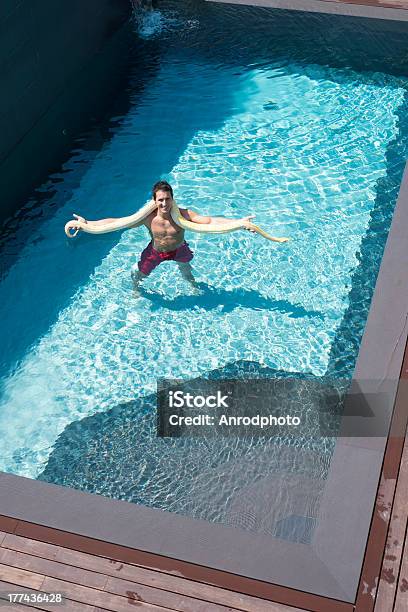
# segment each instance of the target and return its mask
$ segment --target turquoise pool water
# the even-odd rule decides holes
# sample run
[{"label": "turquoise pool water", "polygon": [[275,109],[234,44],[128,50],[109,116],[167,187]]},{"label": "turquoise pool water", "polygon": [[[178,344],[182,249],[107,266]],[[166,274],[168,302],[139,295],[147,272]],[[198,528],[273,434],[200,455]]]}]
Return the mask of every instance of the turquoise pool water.
[{"label": "turquoise pool water", "polygon": [[[246,474],[246,486],[276,466],[277,454],[268,468],[261,456],[262,442],[245,446],[231,440],[210,457],[205,441],[157,441],[153,425],[154,399],[157,378],[190,378],[250,361],[261,376],[273,371],[316,376],[351,376],[402,172],[406,146],[404,129],[407,77],[378,70],[357,71],[353,66],[319,63],[307,40],[301,48],[305,17],[291,16],[294,40],[283,56],[267,27],[277,28],[275,12],[241,9],[250,20],[245,35],[259,36],[259,47],[242,51],[235,9],[165,3],[143,24],[134,69],[129,81],[128,111],[83,137],[60,173],[49,180],[10,224],[2,250],[8,266],[0,285],[0,309],[5,349],[1,364],[0,469],[33,478],[38,477],[142,503],[210,518],[218,513],[193,510],[192,501],[199,490],[209,496],[198,472],[255,452],[257,471]],[[275,245],[247,232],[218,236],[187,235],[194,253],[194,271],[204,294],[194,296],[172,262],[161,265],[144,283],[141,300],[132,299],[130,271],[149,239],[144,228],[98,237],[82,235],[72,242],[64,238],[63,227],[74,211],[92,219],[129,214],[147,201],[151,184],[161,176],[172,183],[178,203],[210,215],[238,217],[255,212],[257,223],[274,235],[291,237],[286,245]],[[58,439],[65,449],[66,467],[60,458],[46,467]],[[148,79],[143,83],[141,63],[144,57],[153,58]],[[117,457],[117,472],[102,469],[107,456]],[[214,492],[223,490],[221,473],[212,472]],[[319,473],[323,475],[330,457],[323,449]],[[63,441],[66,430],[73,431],[71,451]],[[214,25],[214,12],[225,19],[224,25]],[[177,467],[180,476],[177,488],[171,476]]]}]

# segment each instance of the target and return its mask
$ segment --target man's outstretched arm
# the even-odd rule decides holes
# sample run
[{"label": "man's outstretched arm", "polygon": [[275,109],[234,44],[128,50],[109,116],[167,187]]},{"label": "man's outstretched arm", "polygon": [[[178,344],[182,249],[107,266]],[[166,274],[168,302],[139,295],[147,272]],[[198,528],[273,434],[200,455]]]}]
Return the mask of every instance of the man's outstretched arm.
[{"label": "man's outstretched arm", "polygon": [[[203,216],[190,209],[181,209],[180,212],[184,218],[195,223],[202,224],[208,224],[215,223],[220,224],[229,223],[232,219],[221,217]],[[246,221],[251,221],[256,215],[250,215],[239,220]]]},{"label": "man's outstretched arm", "polygon": [[[108,218],[97,220],[87,220],[81,216],[74,214],[74,218],[81,222],[86,224],[92,227],[96,227],[102,225],[107,225],[112,224],[118,220],[126,222],[130,217],[114,218]],[[145,224],[145,219],[142,220],[132,225],[131,224],[130,228],[135,228]],[[76,228],[73,224],[72,229],[81,229],[80,225]],[[113,228],[112,231],[116,231]]]}]

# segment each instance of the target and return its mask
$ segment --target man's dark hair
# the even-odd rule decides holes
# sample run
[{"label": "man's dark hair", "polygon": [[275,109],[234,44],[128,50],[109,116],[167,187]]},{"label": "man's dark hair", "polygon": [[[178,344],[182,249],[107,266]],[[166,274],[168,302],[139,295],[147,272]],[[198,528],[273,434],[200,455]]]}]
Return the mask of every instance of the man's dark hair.
[{"label": "man's dark hair", "polygon": [[170,194],[173,199],[173,190],[171,186],[167,181],[162,180],[157,182],[153,185],[152,192],[153,198],[155,201],[156,197],[156,193],[160,190],[171,193]]}]

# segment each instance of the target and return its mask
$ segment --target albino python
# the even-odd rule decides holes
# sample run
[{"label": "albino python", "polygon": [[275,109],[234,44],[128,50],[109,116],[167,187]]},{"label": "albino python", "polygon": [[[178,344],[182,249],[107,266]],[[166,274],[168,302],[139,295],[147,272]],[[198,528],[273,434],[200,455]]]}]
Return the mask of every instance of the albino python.
[{"label": "albino python", "polygon": [[[231,220],[230,222],[221,224],[214,223],[208,224],[200,224],[186,220],[181,214],[174,199],[170,213],[174,222],[183,229],[194,231],[200,233],[227,233],[246,228],[254,231],[270,241],[282,243],[288,241],[288,238],[277,238],[272,236],[248,220]],[[80,220],[70,221],[65,224],[65,232],[68,237],[72,238],[76,236],[80,230],[93,234],[101,234],[132,227],[141,222],[157,208],[156,201],[152,200],[131,216],[121,218],[105,224],[99,224],[93,227],[92,222],[85,222]],[[75,230],[73,234],[71,230]]]}]

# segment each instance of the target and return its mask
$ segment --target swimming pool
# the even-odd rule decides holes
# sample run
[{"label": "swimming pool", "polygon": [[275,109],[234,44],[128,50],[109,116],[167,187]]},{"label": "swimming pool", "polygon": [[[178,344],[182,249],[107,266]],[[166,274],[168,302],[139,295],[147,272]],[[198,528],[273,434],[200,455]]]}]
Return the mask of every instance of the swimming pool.
[{"label": "swimming pool", "polygon": [[[277,517],[254,517],[241,511],[240,498],[254,499],[253,483],[258,482],[258,506],[266,500],[261,478],[275,474],[282,480],[280,510],[288,497],[283,480],[303,474],[313,503],[317,504],[331,457],[331,444],[298,448],[295,454],[272,441],[220,440],[212,448],[206,440],[158,440],[155,436],[155,391],[157,378],[192,378],[216,372],[218,376],[270,376],[280,373],[351,378],[406,158],[406,79],[397,62],[364,70],[338,44],[330,43],[330,63],[324,64],[318,51],[326,44],[305,35],[305,16],[283,13],[167,1],[143,25],[129,85],[127,112],[84,137],[61,172],[40,189],[41,209],[33,199],[14,220],[3,247],[3,258],[10,263],[0,285],[3,343],[1,401],[1,470],[176,512],[278,535]],[[290,235],[291,243],[277,246],[245,232],[221,236],[188,236],[195,254],[194,269],[204,293],[193,296],[172,263],[160,266],[145,283],[142,296],[136,303],[131,296],[130,269],[148,240],[142,229],[104,236],[82,236],[68,243],[61,228],[75,211],[89,218],[128,215],[148,199],[150,186],[160,175],[172,183],[178,202],[208,214],[236,217],[255,212],[257,223],[275,235]],[[313,521],[300,534],[307,540]],[[149,78],[143,77],[145,61],[149,67]],[[324,18],[308,16],[317,25]]]}]

